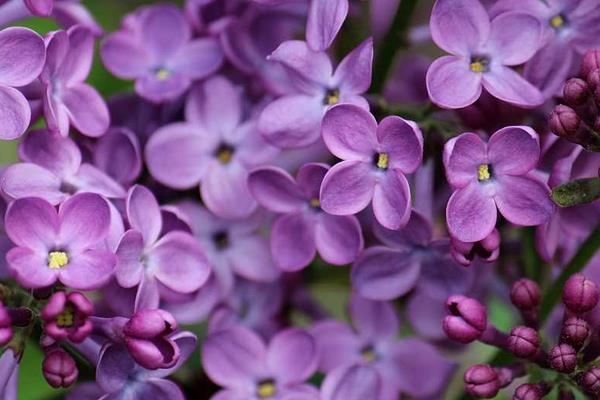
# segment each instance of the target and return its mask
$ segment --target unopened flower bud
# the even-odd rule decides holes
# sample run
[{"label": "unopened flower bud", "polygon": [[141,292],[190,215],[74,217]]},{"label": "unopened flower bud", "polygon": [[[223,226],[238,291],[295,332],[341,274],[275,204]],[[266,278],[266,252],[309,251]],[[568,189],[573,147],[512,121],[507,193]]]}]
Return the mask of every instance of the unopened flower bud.
[{"label": "unopened flower bud", "polygon": [[58,388],[62,387],[66,388],[72,385],[78,378],[78,369],[74,360],[67,352],[60,348],[55,348],[47,353],[42,364],[43,375],[51,387]]},{"label": "unopened flower bud", "polygon": [[446,306],[450,314],[443,319],[443,328],[448,337],[462,343],[469,343],[480,338],[487,325],[487,309],[477,300],[460,295],[454,295],[447,299]]},{"label": "unopened flower bud", "polygon": [[579,379],[579,384],[587,393],[592,395],[596,395],[600,394],[600,367],[593,367],[587,371],[582,374]]},{"label": "unopened flower bud", "polygon": [[541,400],[545,395],[547,391],[545,389],[542,385],[526,383],[519,386],[515,391],[513,395],[513,400]]},{"label": "unopened flower bud", "polygon": [[574,313],[584,313],[593,309],[598,302],[600,293],[596,284],[591,280],[587,278],[581,273],[578,273],[571,276],[564,285],[563,292],[563,302],[568,309]]},{"label": "unopened flower bud", "polygon": [[529,279],[524,278],[516,281],[513,284],[510,291],[510,297],[511,301],[515,307],[521,310],[531,310],[536,308],[540,303],[540,289],[537,283]]},{"label": "unopened flower bud", "polygon": [[45,323],[44,328],[46,334],[55,339],[60,341],[66,339],[76,343],[80,343],[88,337],[92,330],[92,325],[89,319],[93,312],[93,305],[81,292],[72,292],[68,294],[62,291],[53,294],[46,305],[43,309],[41,315]]},{"label": "unopened flower bud", "polygon": [[515,356],[526,359],[534,357],[538,352],[540,345],[540,340],[538,332],[534,329],[524,326],[516,326],[511,331],[508,340],[508,345],[510,350]]},{"label": "unopened flower bud", "polygon": [[577,354],[575,349],[571,345],[563,343],[553,347],[550,351],[548,356],[551,367],[555,370],[562,373],[570,373],[574,371],[577,364]]},{"label": "unopened flower bud", "polygon": [[582,76],[587,77],[591,72],[595,70],[600,69],[600,50],[589,50],[584,56],[582,61],[581,72]]},{"label": "unopened flower bud", "polygon": [[549,119],[549,127],[552,132],[561,137],[567,138],[572,137],[576,134],[580,126],[581,120],[575,111],[570,107],[562,104],[556,106]]},{"label": "unopened flower bud", "polygon": [[0,346],[4,346],[11,340],[13,335],[12,322],[8,311],[0,301]]},{"label": "unopened flower bud", "polygon": [[588,84],[583,80],[579,78],[570,78],[566,83],[563,90],[563,96],[566,103],[571,106],[578,106],[584,104],[588,98],[590,93]]},{"label": "unopened flower bud", "polygon": [[452,237],[451,244],[451,254],[456,261],[462,265],[469,266],[476,256],[485,262],[493,262],[498,258],[501,239],[501,237],[497,229],[495,227],[490,234],[479,242],[469,243],[471,242],[462,242]]},{"label": "unopened flower bud", "polygon": [[574,349],[579,350],[584,344],[588,336],[590,331],[589,324],[584,319],[577,317],[570,317],[564,322],[561,330],[560,339],[561,343],[566,343],[572,346]]},{"label": "unopened flower bud", "polygon": [[466,390],[470,395],[482,398],[492,398],[496,396],[501,387],[497,372],[489,365],[485,364],[478,364],[470,367],[464,374],[464,381]]}]

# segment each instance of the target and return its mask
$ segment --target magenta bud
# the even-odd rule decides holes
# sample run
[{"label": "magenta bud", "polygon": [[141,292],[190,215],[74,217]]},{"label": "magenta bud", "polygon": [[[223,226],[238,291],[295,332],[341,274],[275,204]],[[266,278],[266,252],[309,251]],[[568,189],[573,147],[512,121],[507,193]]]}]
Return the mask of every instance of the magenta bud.
[{"label": "magenta bud", "polygon": [[574,313],[584,313],[593,309],[598,302],[600,293],[596,284],[591,280],[587,278],[581,273],[576,273],[569,278],[566,282],[563,289],[563,302],[568,309]]},{"label": "magenta bud", "polygon": [[584,56],[582,61],[581,72],[582,76],[587,77],[591,72],[595,70],[600,69],[600,50],[589,50]]},{"label": "magenta bud", "polygon": [[60,348],[55,348],[46,354],[42,364],[43,375],[51,387],[58,388],[62,387],[66,388],[72,385],[78,379],[78,370],[75,361],[67,352]]},{"label": "magenta bud", "polygon": [[587,393],[592,395],[596,395],[600,394],[600,367],[593,367],[587,371],[582,374],[579,378],[579,384]]},{"label": "magenta bud", "polygon": [[539,286],[534,281],[524,278],[516,281],[513,284],[510,291],[510,297],[511,301],[515,307],[521,310],[531,310],[536,308],[540,303],[541,295]]},{"label": "magenta bud", "polygon": [[538,332],[534,329],[524,326],[516,326],[511,331],[508,340],[508,346],[510,350],[515,356],[527,359],[534,357],[537,353],[540,347],[540,340]]},{"label": "magenta bud", "polygon": [[580,126],[581,120],[575,111],[570,107],[562,104],[556,106],[549,119],[549,129],[558,136],[566,138],[572,137],[576,135]]},{"label": "magenta bud", "polygon": [[466,390],[470,395],[482,398],[492,398],[496,396],[501,387],[497,372],[489,365],[485,364],[472,365],[465,373],[463,378]]},{"label": "magenta bud", "polygon": [[519,386],[515,391],[513,395],[513,400],[541,400],[546,393],[544,389],[539,385],[526,383]]},{"label": "magenta bud", "polygon": [[2,302],[0,302],[0,346],[4,346],[11,340],[13,336],[12,321],[10,315],[8,311],[4,306]]},{"label": "magenta bud", "polygon": [[600,68],[592,71],[588,74],[586,80],[589,86],[592,90],[597,90],[600,86]]},{"label": "magenta bud", "polygon": [[493,262],[498,258],[501,239],[500,233],[495,227],[490,234],[479,242],[469,243],[471,242],[463,242],[451,237],[451,254],[456,261],[462,265],[469,266],[476,256],[485,262]]},{"label": "magenta bud", "polygon": [[41,316],[44,321],[44,329],[47,335],[58,341],[68,339],[73,342],[80,343],[88,337],[92,331],[93,327],[89,319],[93,312],[93,304],[81,292],[72,292],[68,293],[61,291],[54,293],[50,298],[42,310]]},{"label": "magenta bud", "polygon": [[462,343],[469,343],[480,338],[487,325],[487,309],[477,300],[460,295],[452,295],[446,302],[446,307],[450,315],[446,316],[443,321],[443,329],[447,336],[452,339]]},{"label": "magenta bud", "polygon": [[579,78],[570,78],[566,83],[563,90],[563,96],[566,103],[571,106],[578,106],[584,104],[587,100],[590,94],[589,87],[586,81]]},{"label": "magenta bud", "polygon": [[578,317],[570,317],[564,322],[561,330],[560,339],[561,343],[566,343],[570,345],[578,351],[584,344],[588,336],[590,331],[589,324],[585,320]]},{"label": "magenta bud", "polygon": [[577,364],[577,352],[570,344],[563,343],[553,347],[550,351],[548,356],[551,367],[555,370],[559,372],[568,374],[574,371]]}]

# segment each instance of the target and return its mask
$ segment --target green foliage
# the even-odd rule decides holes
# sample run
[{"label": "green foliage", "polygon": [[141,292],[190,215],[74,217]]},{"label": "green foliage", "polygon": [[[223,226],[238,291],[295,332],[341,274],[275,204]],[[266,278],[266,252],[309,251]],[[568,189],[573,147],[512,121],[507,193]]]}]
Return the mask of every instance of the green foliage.
[{"label": "green foliage", "polygon": [[552,200],[558,205],[562,207],[569,207],[589,203],[599,198],[600,198],[600,178],[586,178],[572,181],[559,186],[552,190]]}]

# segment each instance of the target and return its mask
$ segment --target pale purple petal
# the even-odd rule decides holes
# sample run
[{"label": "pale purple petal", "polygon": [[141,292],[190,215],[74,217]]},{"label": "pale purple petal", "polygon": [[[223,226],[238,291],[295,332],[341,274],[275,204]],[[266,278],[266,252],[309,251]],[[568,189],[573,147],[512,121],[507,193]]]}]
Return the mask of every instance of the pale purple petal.
[{"label": "pale purple petal", "polygon": [[318,216],[319,219],[315,227],[315,242],[320,255],[326,262],[336,265],[343,265],[353,262],[363,247],[363,241],[361,227],[355,216],[336,216],[323,213]]},{"label": "pale purple petal", "polygon": [[287,68],[300,75],[307,80],[316,84],[325,84],[330,80],[332,73],[332,65],[326,53],[314,51],[308,47],[306,42],[297,40],[290,40],[282,43],[269,57],[270,60],[279,62]]},{"label": "pale purple petal", "polygon": [[297,328],[290,328],[280,332],[272,338],[267,350],[266,361],[268,368],[274,373],[278,383],[283,385],[290,384],[301,383],[311,377],[316,370],[318,358],[317,345],[312,336],[304,330]]},{"label": "pale purple petal", "polygon": [[277,219],[273,225],[271,233],[271,250],[275,264],[284,271],[297,271],[307,266],[313,259],[316,253],[315,236],[315,231],[309,220],[301,213],[294,213],[281,216]]},{"label": "pale purple petal", "polygon": [[16,200],[10,204],[6,212],[4,224],[7,235],[16,245],[33,249],[44,254],[49,249],[56,244],[56,240],[59,232],[59,220],[58,215],[52,205],[46,201],[39,198],[32,198],[30,197]]},{"label": "pale purple petal", "polygon": [[420,129],[414,122],[405,120],[396,116],[391,116],[385,118],[381,121],[377,130],[377,137],[380,144],[380,151],[389,155],[389,167],[393,169],[397,168],[406,173],[410,173],[415,172],[420,165],[422,160],[423,150],[423,137]]},{"label": "pale purple petal", "polygon": [[544,101],[544,97],[538,89],[513,70],[507,67],[502,66],[498,66],[483,75],[483,85],[488,92],[495,97],[506,102],[525,108],[532,108],[541,105]]},{"label": "pale purple petal", "polygon": [[124,184],[128,184],[134,181],[140,175],[142,168],[142,156],[139,141],[136,135],[130,129],[120,127],[109,130],[98,142],[93,154],[94,164],[104,171],[118,182]]},{"label": "pale purple petal", "polygon": [[132,229],[125,232],[120,241],[116,250],[117,262],[115,269],[115,276],[120,286],[126,288],[130,288],[139,284],[143,277],[144,271],[144,266],[140,260],[143,249],[143,236],[137,231]]},{"label": "pale purple petal", "polygon": [[[482,74],[472,72],[466,59],[453,56],[444,56],[435,60],[430,66],[427,72],[426,79],[427,91],[432,102],[441,107],[452,109],[463,108],[472,104],[480,97],[482,89]],[[451,2],[447,0],[444,2]]]},{"label": "pale purple petal", "polygon": [[0,180],[3,193],[13,199],[17,199],[27,197],[38,197],[44,199],[54,205],[58,204],[68,196],[61,191],[61,180],[55,175],[46,169],[35,164],[25,163],[19,163],[10,166],[4,171]]},{"label": "pale purple petal", "polygon": [[84,163],[80,167],[78,173],[67,181],[81,191],[88,191],[100,194],[109,198],[122,198],[126,197],[126,192],[121,185],[116,182],[104,172],[91,164]]},{"label": "pale purple petal", "polygon": [[533,226],[540,225],[548,221],[554,211],[554,206],[550,196],[549,188],[544,184],[529,177],[513,176],[505,175],[498,178],[499,183],[495,199],[497,205],[500,212],[506,219],[515,224],[523,226]]},{"label": "pale purple petal", "polygon": [[476,242],[485,238],[495,227],[497,216],[496,206],[491,196],[487,194],[484,186],[489,184],[474,182],[463,188],[457,190],[453,193],[448,202],[446,212],[446,217],[448,228],[452,236],[464,242]]},{"label": "pale purple petal", "polygon": [[131,227],[141,233],[144,239],[144,243],[148,246],[152,245],[158,238],[162,228],[162,219],[159,205],[153,193],[143,185],[135,185],[129,191],[126,201],[126,208],[127,218]]},{"label": "pale purple petal", "polygon": [[176,53],[191,37],[191,30],[181,10],[174,5],[164,4],[160,4],[145,9],[139,16],[138,22],[140,31],[143,32],[145,46],[155,62],[166,61]]},{"label": "pale purple petal", "polygon": [[432,237],[432,227],[429,221],[418,212],[412,209],[409,220],[406,226],[399,230],[390,230],[376,223],[373,227],[373,233],[377,239],[387,246],[395,249],[404,250],[411,250],[416,247],[429,245]]},{"label": "pale purple petal", "polygon": [[32,14],[39,16],[46,17],[51,16],[54,4],[54,0],[24,0],[24,2]]},{"label": "pale purple petal", "polygon": [[137,311],[147,309],[158,309],[160,302],[159,284],[155,278],[146,273],[144,274],[140,283],[137,287],[134,303],[134,312]]},{"label": "pale purple petal", "polygon": [[59,211],[60,227],[60,237],[61,241],[72,249],[79,249],[92,247],[100,242],[107,236],[110,224],[110,210],[107,201],[99,195],[91,193],[81,193],[73,196],[61,204]]},{"label": "pale purple petal", "polygon": [[380,395],[382,384],[381,379],[376,369],[368,365],[357,364],[339,368],[328,374],[323,382],[321,390],[322,400],[353,400],[378,399]]},{"label": "pale purple petal", "polygon": [[333,80],[340,90],[346,93],[358,94],[366,92],[371,84],[372,69],[373,61],[373,38],[368,38],[345,57],[337,68],[333,76]]},{"label": "pale purple petal", "polygon": [[217,40],[212,38],[203,38],[189,42],[179,49],[170,62],[172,68],[175,72],[183,74],[194,79],[200,79],[209,76],[218,70],[223,61],[223,53]]},{"label": "pale purple petal", "polygon": [[18,138],[25,132],[29,125],[31,117],[31,110],[27,101],[21,92],[13,88],[0,85],[0,119],[3,125],[0,131],[0,139],[5,140],[10,140]]},{"label": "pale purple petal", "polygon": [[28,28],[16,27],[10,27],[0,31],[0,85],[13,86],[17,87],[29,84],[39,76],[43,68],[46,55],[45,45],[43,39],[35,32]]},{"label": "pale purple petal", "polygon": [[385,175],[375,186],[373,197],[373,212],[378,222],[385,227],[389,229],[398,229],[406,225],[410,217],[411,209],[411,201],[410,188],[407,180],[403,173],[398,169],[391,169],[386,171]]},{"label": "pale purple petal", "polygon": [[191,83],[191,78],[179,73],[174,72],[169,74],[166,78],[159,78],[154,72],[150,72],[135,81],[135,90],[138,95],[154,103],[161,103],[171,101],[182,95],[188,88]]},{"label": "pale purple petal", "polygon": [[286,213],[297,211],[301,209],[306,203],[306,199],[294,180],[285,170],[277,167],[263,167],[255,169],[251,172],[248,178],[248,187],[253,196],[259,204],[273,212]]},{"label": "pale purple petal", "polygon": [[45,130],[36,130],[28,133],[19,145],[19,156],[24,161],[34,163],[51,171],[59,177],[65,177],[73,175],[78,171],[82,160],[80,151],[75,142],[69,138],[63,137],[55,133]]},{"label": "pale purple petal", "polygon": [[437,45],[444,50],[450,53],[458,55],[467,55],[476,50],[487,42],[490,31],[490,24],[487,12],[479,0],[438,0],[434,5],[430,19],[430,30],[432,38]]},{"label": "pale purple petal", "polygon": [[446,176],[450,184],[455,187],[464,187],[477,180],[477,172],[479,165],[488,163],[487,152],[487,147],[484,141],[480,137],[473,133],[464,133],[456,137],[451,139],[445,144],[444,151],[444,162],[446,170]]},{"label": "pale purple petal", "polygon": [[209,169],[206,176],[203,181],[200,190],[204,201],[207,207],[216,214],[224,218],[237,219],[247,217],[255,210],[257,205],[248,188],[247,182],[248,172],[242,165],[235,161],[231,162],[227,165],[220,165],[215,161]]},{"label": "pale purple petal", "polygon": [[349,7],[348,0],[315,0],[310,2],[306,32],[307,42],[310,48],[315,51],[323,51],[329,48],[335,38],[347,16]]},{"label": "pale purple petal", "polygon": [[82,253],[70,255],[69,262],[66,266],[59,270],[59,280],[65,285],[72,288],[82,290],[94,290],[100,288],[109,281],[112,276],[116,261],[116,257],[113,253],[102,250],[88,250]]},{"label": "pale purple petal", "polygon": [[533,169],[537,164],[540,154],[540,149],[539,138],[537,134],[532,128],[525,126],[512,126],[503,128],[494,133],[489,141],[488,148],[488,152],[489,160],[493,167],[493,174],[523,175]]},{"label": "pale purple petal", "polygon": [[371,113],[357,106],[343,104],[332,108],[325,115],[322,122],[322,134],[324,142],[330,151],[336,156],[345,160],[360,160],[366,162],[371,162],[377,148],[377,122]]},{"label": "pale purple petal", "polygon": [[136,363],[128,354],[124,346],[111,344],[104,347],[101,352],[96,372],[96,381],[103,390],[110,393],[118,391],[126,384],[128,376],[134,372],[136,368]]},{"label": "pale purple petal", "polygon": [[398,334],[400,326],[400,322],[392,303],[379,301],[374,301],[366,299],[355,293],[350,297],[350,313],[353,324],[360,336],[368,341],[375,342],[385,339],[392,339]]},{"label": "pale purple petal", "polygon": [[312,329],[311,332],[317,342],[320,356],[319,365],[319,370],[323,372],[327,373],[342,365],[356,363],[361,361],[360,351],[364,343],[348,325],[335,320],[327,320],[325,321],[317,322]]},{"label": "pale purple petal", "polygon": [[487,45],[495,58],[502,62],[502,64],[510,66],[522,64],[531,58],[536,52],[540,46],[542,37],[542,27],[540,22],[535,16],[518,12],[508,12],[499,15],[492,20],[489,40]]},{"label": "pale purple petal", "polygon": [[374,300],[392,300],[405,294],[411,290],[415,285],[419,276],[421,268],[419,260],[410,256],[408,253],[395,251],[382,247],[371,247],[363,252],[356,261],[353,266],[351,276],[353,286],[363,297]]},{"label": "pale purple petal", "polygon": [[89,29],[81,25],[76,25],[68,30],[69,42],[69,51],[61,64],[58,74],[59,78],[66,84],[70,86],[76,84],[83,82],[89,75],[92,65],[94,53],[94,33]]},{"label": "pale purple petal", "polygon": [[561,40],[554,40],[537,52],[525,65],[523,72],[523,76],[536,87],[539,88],[546,99],[557,94],[561,91],[565,81],[571,72],[574,64],[575,52],[570,48],[568,44]]},{"label": "pale purple petal", "polygon": [[107,106],[100,94],[92,86],[82,83],[65,90],[62,94],[62,100],[67,108],[70,120],[76,129],[85,135],[93,137],[97,137],[103,135],[109,127],[110,122],[110,118]]},{"label": "pale purple petal", "polygon": [[17,281],[23,286],[27,288],[38,288],[47,287],[53,284],[57,279],[57,271],[48,268],[46,254],[23,247],[14,247],[6,255],[6,260],[12,273]]},{"label": "pale purple petal", "polygon": [[115,75],[121,78],[128,79],[133,79],[143,76],[151,67],[151,62],[149,56],[143,47],[136,39],[133,35],[128,32],[116,32],[107,36],[100,49],[102,60],[107,69]]},{"label": "pale purple petal", "polygon": [[228,257],[234,272],[238,275],[252,281],[263,282],[272,282],[279,277],[279,270],[275,268],[271,255],[269,244],[266,239],[258,235],[253,235],[240,238],[231,237],[231,245],[236,250],[228,252]]},{"label": "pale purple petal", "polygon": [[326,175],[322,183],[320,196],[321,206],[326,212],[336,215],[348,215],[355,214],[368,206],[374,194],[376,184],[371,165],[367,163],[359,161],[344,161],[333,166]]},{"label": "pale purple petal", "polygon": [[329,168],[326,164],[310,162],[303,165],[298,169],[296,180],[298,187],[304,195],[305,199],[318,199],[319,197],[321,184]]}]

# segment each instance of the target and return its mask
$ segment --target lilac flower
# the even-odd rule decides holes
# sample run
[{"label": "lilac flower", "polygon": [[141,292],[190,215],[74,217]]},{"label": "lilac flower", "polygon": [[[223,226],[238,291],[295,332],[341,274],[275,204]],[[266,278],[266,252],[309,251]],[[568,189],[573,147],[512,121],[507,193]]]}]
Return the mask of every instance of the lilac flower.
[{"label": "lilac flower", "polygon": [[201,287],[209,277],[210,268],[204,252],[198,243],[190,234],[180,231],[172,231],[161,237],[162,219],[160,208],[153,194],[146,188],[136,184],[130,190],[126,200],[126,213],[131,229],[125,232],[121,239],[116,252],[118,260],[115,271],[115,275],[119,284],[126,288],[138,286],[138,297],[136,301],[136,309],[149,308],[157,308],[159,299],[159,284],[172,291],[182,293],[192,293]]},{"label": "lilac flower", "polygon": [[251,119],[244,122],[244,107],[242,95],[235,86],[223,77],[214,77],[195,89],[188,98],[186,105],[186,122],[167,125],[156,131],[150,139],[145,150],[148,167],[153,177],[163,184],[176,189],[188,189],[201,183],[200,190],[204,202],[208,209],[223,218],[237,219],[247,217],[255,210],[257,205],[247,187],[247,175],[250,168],[264,163],[274,157],[277,150],[265,143],[256,130],[256,122]]},{"label": "lilac flower", "polygon": [[423,142],[421,131],[415,123],[395,116],[387,117],[378,125],[374,117],[367,111],[353,105],[340,105],[331,109],[323,119],[322,135],[326,145],[332,153],[344,161],[335,165],[327,172],[321,187],[320,199],[323,210],[334,215],[347,215],[354,214],[364,209],[372,202],[375,218],[387,229],[398,229],[408,222],[410,215],[410,190],[405,174],[415,172],[422,160]]},{"label": "lilac flower", "polygon": [[328,373],[340,367],[352,365],[371,365],[377,372],[381,386],[381,399],[395,399],[401,391],[413,397],[425,397],[434,395],[443,389],[453,369],[452,364],[445,360],[434,347],[420,340],[412,338],[397,340],[399,321],[391,303],[371,301],[354,294],[350,302],[350,313],[355,329],[337,321],[331,320],[319,322],[313,327],[312,332],[317,342],[320,354],[319,370]]},{"label": "lilac flower", "polygon": [[375,368],[369,365],[355,364],[341,366],[328,373],[321,387],[321,400],[356,400],[363,399],[382,400],[386,399],[382,395],[382,381],[378,372]]},{"label": "lilac flower", "polygon": [[26,198],[15,200],[8,208],[5,219],[7,235],[17,245],[7,253],[7,262],[17,281],[23,286],[29,288],[40,288],[52,285],[57,281],[71,288],[83,290],[98,289],[110,279],[116,262],[114,254],[102,249],[100,245],[108,233],[110,222],[110,211],[106,200],[97,194],[83,193],[72,196],[61,205],[58,211],[47,201],[37,198]]},{"label": "lilac flower", "polygon": [[2,124],[0,131],[0,139],[9,140],[17,138],[23,134],[29,125],[31,117],[31,111],[24,95],[13,87],[25,86],[35,80],[41,72],[44,65],[46,54],[43,39],[36,33],[28,29],[19,27],[12,27],[0,31],[0,60],[5,60],[0,66],[0,120]]},{"label": "lilac flower", "polygon": [[72,385],[77,380],[79,373],[76,363],[72,356],[61,348],[52,348],[46,355],[42,364],[42,369],[44,377],[50,386],[54,388],[66,388]]},{"label": "lilac flower", "polygon": [[329,168],[327,165],[313,163],[304,165],[299,171],[295,181],[285,170],[274,167],[264,167],[256,169],[249,176],[248,185],[257,202],[271,211],[284,214],[273,223],[271,235],[271,250],[275,263],[284,271],[295,271],[306,267],[314,258],[317,250],[326,262],[337,265],[348,264],[355,259],[363,244],[361,228],[355,216],[336,216],[321,212],[319,194],[321,183]]},{"label": "lilac flower", "polygon": [[487,144],[474,133],[464,133],[448,141],[444,149],[444,161],[447,179],[455,190],[448,202],[446,212],[447,224],[451,235],[464,242],[475,242],[483,239],[491,233],[495,226],[497,217],[496,207],[505,218],[512,223],[525,226],[539,225],[548,221],[554,210],[547,186],[529,174],[536,167],[540,152],[538,136],[531,128],[523,126],[511,126],[499,130],[493,134]]},{"label": "lilac flower", "polygon": [[57,204],[68,198],[74,193],[85,191],[97,193],[110,198],[123,198],[126,194],[125,190],[111,178],[99,169],[88,163],[82,163],[82,156],[80,150],[72,140],[45,130],[37,130],[28,133],[18,147],[20,157],[24,162],[11,165],[6,170],[2,176],[0,184],[1,189],[9,198],[16,199],[33,196],[42,198],[53,204]]},{"label": "lilac flower", "polygon": [[156,103],[173,100],[185,92],[193,80],[204,78],[215,72],[221,64],[224,57],[217,41],[212,38],[192,39],[191,29],[180,9],[175,6],[166,4],[145,7],[126,19],[121,30],[111,34],[105,40],[101,49],[102,59],[109,70],[118,77],[125,79],[136,79],[135,89],[138,94],[146,99]]},{"label": "lilac flower", "polygon": [[66,31],[59,31],[51,33],[46,40],[47,52],[46,64],[40,78],[44,86],[44,114],[49,129],[59,133],[63,136],[69,136],[69,126],[72,125],[83,134],[94,137],[102,136],[109,127],[110,121],[109,113],[106,104],[96,89],[84,82],[89,74],[92,65],[94,50],[94,37],[91,31],[81,26],[75,26]]},{"label": "lilac flower", "polygon": [[261,114],[259,120],[259,130],[267,141],[281,148],[296,148],[310,145],[319,139],[321,121],[326,111],[338,103],[356,104],[366,110],[370,107],[361,95],[370,87],[373,52],[372,39],[367,39],[344,58],[334,73],[330,61],[326,53],[312,51],[304,41],[285,41],[269,56],[270,60],[278,62],[286,68],[291,82],[296,88],[295,92],[279,98],[268,105]]},{"label": "lilac flower", "polygon": [[306,41],[310,49],[316,52],[327,50],[331,45],[342,25],[348,13],[349,4],[348,0],[311,0],[310,2],[306,33]]},{"label": "lilac flower", "polygon": [[309,334],[299,328],[289,328],[274,335],[267,347],[260,337],[250,330],[240,327],[234,327],[229,329],[216,332],[208,336],[203,345],[202,361],[207,374],[216,383],[226,388],[215,395],[213,399],[238,399],[258,400],[267,398],[275,400],[298,397],[308,400],[319,400],[318,391],[311,386],[303,383],[316,371],[318,354],[315,341]]},{"label": "lilac flower", "polygon": [[514,12],[501,14],[490,21],[489,17],[485,9],[478,0],[436,0],[430,20],[430,30],[433,39],[438,46],[452,55],[436,59],[427,72],[427,86],[431,101],[444,108],[463,108],[475,102],[480,96],[483,88],[495,97],[507,102],[523,107],[536,107],[543,103],[544,99],[540,91],[509,67],[524,63],[534,55],[541,43],[542,26],[537,19],[527,14]]},{"label": "lilac flower", "polygon": [[44,330],[46,334],[56,340],[63,340],[68,338],[71,342],[80,343],[92,332],[92,325],[88,318],[93,312],[93,305],[81,292],[71,292],[67,294],[64,291],[54,292],[42,310],[41,316],[44,321]]},{"label": "lilac flower", "polygon": [[126,128],[111,128],[107,133],[100,138],[93,149],[93,161],[96,166],[122,185],[128,186],[136,180],[140,174],[142,169],[142,156],[139,141],[133,132]]},{"label": "lilac flower", "polygon": [[543,47],[526,64],[524,70],[524,77],[541,89],[546,99],[556,94],[561,88],[566,78],[574,72],[582,55],[588,50],[600,45],[600,9],[591,1],[569,0],[551,0],[544,2],[533,0],[520,1],[516,0],[501,0],[494,3],[490,13],[494,15],[508,11],[517,11],[526,13],[535,17],[540,21],[543,28]]}]

